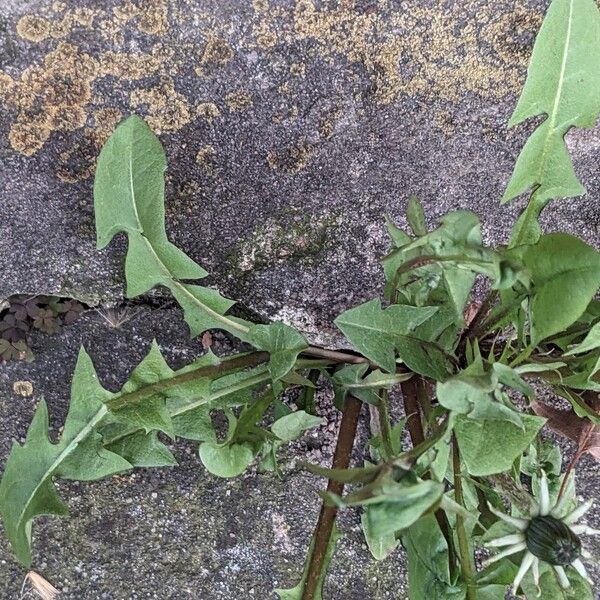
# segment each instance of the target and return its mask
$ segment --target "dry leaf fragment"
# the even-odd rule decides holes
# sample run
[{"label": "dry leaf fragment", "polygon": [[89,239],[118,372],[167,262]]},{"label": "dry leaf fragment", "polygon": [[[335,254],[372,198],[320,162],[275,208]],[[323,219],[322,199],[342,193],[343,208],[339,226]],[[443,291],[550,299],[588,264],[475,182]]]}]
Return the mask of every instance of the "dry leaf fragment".
[{"label": "dry leaf fragment", "polygon": [[42,600],[56,600],[60,593],[56,588],[40,575],[33,571],[29,571],[25,577],[21,591],[20,600],[23,600],[31,594],[35,597],[39,598]]},{"label": "dry leaf fragment", "polygon": [[[578,445],[577,454],[588,453],[594,457],[596,461],[600,462],[600,428],[587,418],[580,417],[571,410],[562,410],[545,403],[533,401],[531,405],[535,413],[540,416],[547,418],[547,426],[559,434],[574,441]],[[593,399],[591,403],[587,401],[591,408],[599,414],[600,403],[597,399]]]}]

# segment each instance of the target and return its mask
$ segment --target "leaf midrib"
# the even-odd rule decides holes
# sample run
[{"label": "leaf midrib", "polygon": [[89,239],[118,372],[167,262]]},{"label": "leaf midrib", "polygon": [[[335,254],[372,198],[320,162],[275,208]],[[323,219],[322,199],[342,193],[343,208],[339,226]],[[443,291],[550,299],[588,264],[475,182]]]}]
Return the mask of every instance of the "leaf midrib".
[{"label": "leaf midrib", "polygon": [[92,432],[94,428],[108,412],[107,406],[103,404],[72,441],[64,449],[45,472],[32,492],[29,496],[28,501],[23,505],[23,509],[19,514],[17,522],[17,530],[18,529],[31,502],[36,495],[43,484],[54,472],[65,459],[74,452],[80,442],[88,436]]},{"label": "leaf midrib", "polygon": [[249,328],[233,321],[215,311],[195,297],[182,283],[175,279],[169,269],[160,258],[154,248],[150,240],[145,234],[145,230],[140,218],[137,207],[136,194],[133,179],[133,151],[131,148],[128,159],[128,172],[131,198],[134,210],[134,214],[139,227],[139,231],[135,232],[142,236],[154,258],[173,285],[185,295],[197,306],[211,317],[227,326],[244,334],[249,333]]},{"label": "leaf midrib", "polygon": [[556,119],[561,101],[564,86],[566,66],[569,54],[572,34],[573,10],[574,0],[570,0],[569,5],[569,16],[567,24],[567,29],[561,62],[561,67],[552,111],[549,116],[549,132],[545,139],[537,176],[538,181],[540,181],[539,186],[543,186],[542,180],[541,182],[543,167],[546,163],[549,150],[551,146],[549,140],[555,135],[557,130],[556,125]]}]

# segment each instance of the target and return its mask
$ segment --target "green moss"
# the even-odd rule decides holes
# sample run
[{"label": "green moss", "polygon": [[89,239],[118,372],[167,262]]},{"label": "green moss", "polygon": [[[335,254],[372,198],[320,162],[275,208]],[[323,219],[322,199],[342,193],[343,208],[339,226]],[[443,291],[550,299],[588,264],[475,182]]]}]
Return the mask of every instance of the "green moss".
[{"label": "green moss", "polygon": [[338,215],[316,215],[295,211],[280,214],[278,218],[272,218],[260,225],[247,237],[239,242],[227,256],[230,270],[238,277],[249,273],[268,269],[274,266],[287,263],[308,265],[314,264],[331,243],[331,231],[338,227]]}]

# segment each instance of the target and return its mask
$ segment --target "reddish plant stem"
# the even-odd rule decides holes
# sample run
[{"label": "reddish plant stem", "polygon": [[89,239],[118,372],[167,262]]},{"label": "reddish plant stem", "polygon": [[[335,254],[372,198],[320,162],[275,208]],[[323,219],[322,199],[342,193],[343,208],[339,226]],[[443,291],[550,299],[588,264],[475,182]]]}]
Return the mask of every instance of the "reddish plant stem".
[{"label": "reddish plant stem", "polygon": [[371,366],[376,367],[376,365],[364,357],[357,354],[352,354],[352,353],[326,349],[315,346],[311,346],[303,350],[302,354],[331,360],[335,362],[351,364],[368,364]]},{"label": "reddish plant stem", "polygon": [[[407,417],[407,426],[413,447],[415,447],[422,443],[425,439],[419,404],[419,390],[422,393],[426,386],[418,383],[419,376],[415,376],[410,379],[401,383],[401,388],[405,413]],[[453,580],[457,571],[457,557],[449,522],[444,511],[439,509],[435,512],[435,516],[441,531],[447,543],[450,574]],[[431,476],[427,472],[422,478],[427,479]]]},{"label": "reddish plant stem", "polygon": [[421,420],[421,415],[418,402],[418,394],[417,377],[415,376],[410,379],[401,383],[401,388],[405,412],[407,421],[406,422],[410,435],[413,447],[417,446],[424,441],[424,433]]},{"label": "reddish plant stem", "polygon": [[491,290],[484,299],[473,319],[467,325],[461,336],[458,346],[457,353],[458,356],[463,356],[464,354],[467,342],[471,341],[481,335],[485,330],[483,326],[485,320],[498,297],[498,292],[495,290]]},{"label": "reddish plant stem", "polygon": [[[337,507],[327,505],[323,502],[314,535],[314,543],[302,596],[302,600],[314,600],[323,568],[327,551],[337,514]],[[332,466],[333,469],[345,469],[349,467],[352,450],[356,434],[357,427],[362,404],[359,400],[349,395],[346,400],[346,405],[343,413],[338,435]],[[327,491],[340,496],[343,492],[344,484],[330,479],[327,486]]]}]

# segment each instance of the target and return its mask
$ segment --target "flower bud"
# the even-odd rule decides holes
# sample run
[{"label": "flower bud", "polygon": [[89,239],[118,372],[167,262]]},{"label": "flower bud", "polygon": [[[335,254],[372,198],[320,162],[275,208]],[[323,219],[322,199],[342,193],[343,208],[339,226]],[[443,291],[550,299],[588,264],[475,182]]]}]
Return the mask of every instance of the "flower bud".
[{"label": "flower bud", "polygon": [[564,522],[549,515],[533,517],[525,533],[527,547],[533,555],[551,565],[569,565],[581,555],[581,541]]}]

